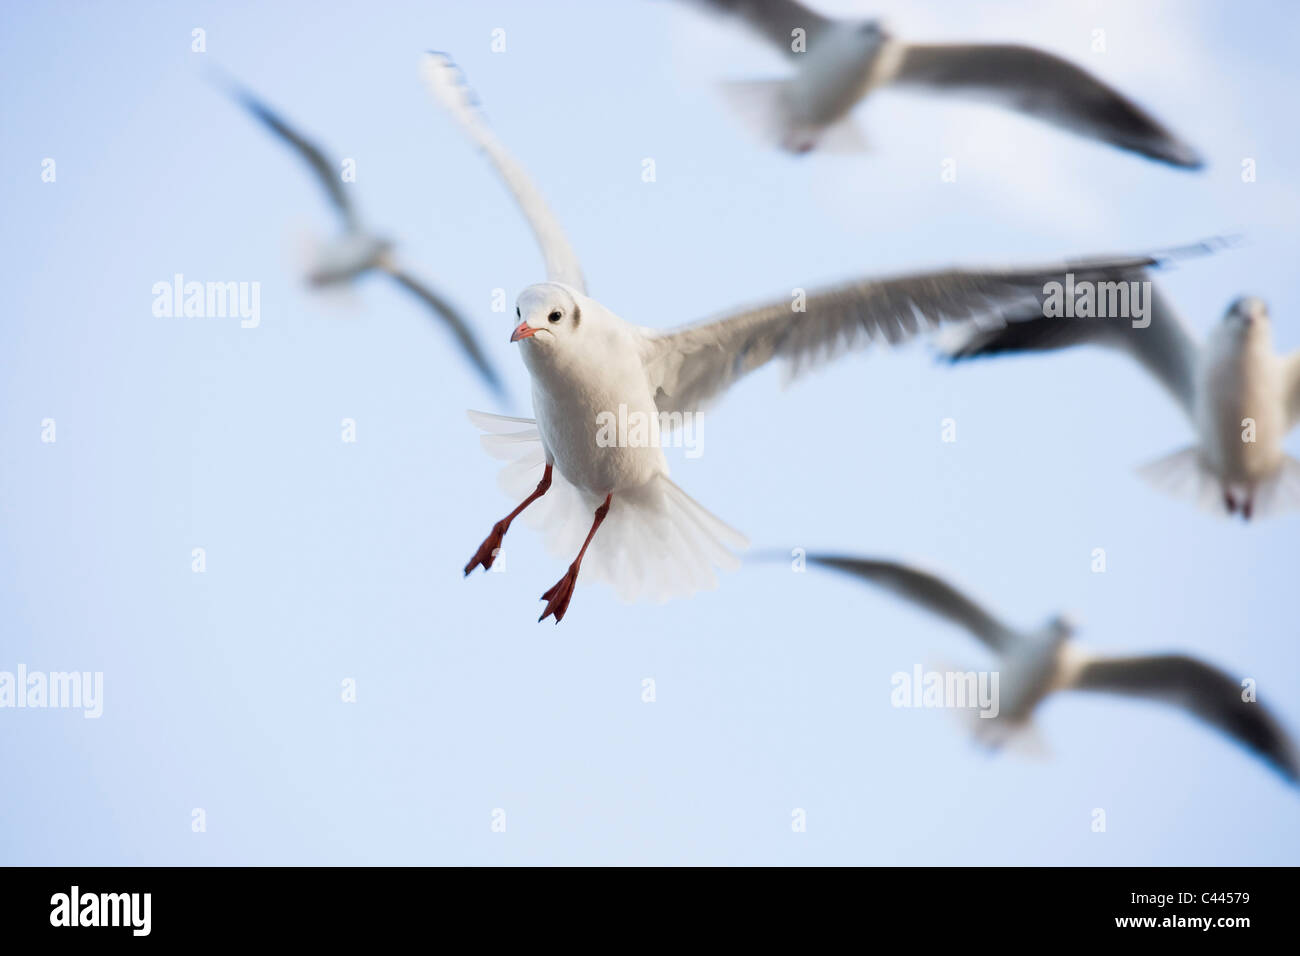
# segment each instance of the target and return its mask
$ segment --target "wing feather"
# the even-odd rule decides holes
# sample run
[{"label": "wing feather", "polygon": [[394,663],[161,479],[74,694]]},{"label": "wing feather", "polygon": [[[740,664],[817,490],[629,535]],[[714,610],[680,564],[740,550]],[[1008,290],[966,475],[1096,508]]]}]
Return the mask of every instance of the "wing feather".
[{"label": "wing feather", "polygon": [[427,88],[436,101],[455,119],[469,139],[479,148],[496,170],[515,199],[533,232],[543,255],[548,279],[566,284],[585,294],[586,288],[579,262],[558,221],[528,173],[499,140],[488,125],[477,100],[457,65],[445,54],[430,51],[422,58],[421,73]]},{"label": "wing feather", "polygon": [[996,103],[1081,135],[1100,140],[1179,167],[1198,169],[1204,164],[1197,153],[1127,97],[1074,64],[1048,52],[1021,45],[1003,44],[962,44],[908,45],[892,81],[893,85],[949,92]]},{"label": "wing feather", "polygon": [[788,361],[792,374],[878,340],[894,345],[942,322],[967,320],[1001,324],[1007,315],[1041,315],[1045,283],[1062,280],[1064,273],[1073,273],[1076,280],[1131,279],[1164,260],[1153,255],[1090,259],[1029,269],[980,271],[955,269],[890,278],[861,280],[809,292],[802,301],[793,297],[737,311],[719,318],[667,332],[644,330],[643,357],[659,411],[695,411],[747,374],[776,358]]},{"label": "wing feather", "polygon": [[1007,652],[1016,641],[1016,632],[974,600],[935,574],[899,562],[862,558],[809,554],[807,562],[836,569],[883,588],[921,608],[967,630],[993,650],[1002,653]]},{"label": "wing feather", "polygon": [[278,114],[251,93],[232,82],[228,82],[231,95],[265,126],[299,153],[314,173],[326,192],[328,197],[342,217],[349,230],[356,230],[359,224],[351,199],[345,189],[340,173],[325,155],[321,148],[298,131]]},{"label": "wing feather", "polygon": [[1149,325],[1135,328],[1131,321],[1102,318],[1044,317],[1041,311],[1009,316],[1007,324],[994,329],[962,328],[953,330],[943,348],[952,361],[1010,353],[1047,351],[1089,344],[1119,349],[1137,361],[1167,390],[1189,416],[1193,413],[1197,365],[1200,359],[1200,346],[1173,306],[1153,285]]},{"label": "wing feather", "polygon": [[808,42],[807,50],[813,49],[816,39],[834,26],[834,21],[812,10],[795,0],[692,0],[694,5],[722,15],[737,17],[786,55],[795,56],[792,47],[792,34],[795,29],[802,29]]},{"label": "wing feather", "polygon": [[466,357],[470,360],[491,390],[500,397],[505,395],[503,385],[495,368],[483,352],[467,321],[458,309],[429,287],[397,268],[386,268],[387,273],[400,285],[419,299],[441,319],[451,330]]},{"label": "wing feather", "polygon": [[1196,658],[1179,654],[1136,657],[1096,658],[1083,665],[1070,685],[1077,689],[1119,694],[1159,701],[1173,705],[1225,733],[1267,761],[1293,783],[1300,783],[1300,761],[1293,741],[1271,713],[1261,703],[1243,701],[1241,683],[1227,673]]}]

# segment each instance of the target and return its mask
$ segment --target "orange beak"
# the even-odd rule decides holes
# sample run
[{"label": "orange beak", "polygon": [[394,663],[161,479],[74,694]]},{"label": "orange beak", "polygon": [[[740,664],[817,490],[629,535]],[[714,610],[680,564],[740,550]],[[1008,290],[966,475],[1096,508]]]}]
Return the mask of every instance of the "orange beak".
[{"label": "orange beak", "polygon": [[525,321],[519,324],[513,331],[510,340],[512,343],[528,337],[534,336],[537,330]]}]

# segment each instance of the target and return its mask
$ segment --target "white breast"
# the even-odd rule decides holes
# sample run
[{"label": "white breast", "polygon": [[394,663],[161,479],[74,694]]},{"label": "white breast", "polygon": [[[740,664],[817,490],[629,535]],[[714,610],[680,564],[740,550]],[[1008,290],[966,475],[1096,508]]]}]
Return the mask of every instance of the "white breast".
[{"label": "white breast", "polygon": [[600,336],[583,336],[582,348],[569,350],[563,356],[544,356],[540,348],[527,346],[524,355],[532,377],[535,415],[548,456],[569,482],[596,497],[642,486],[658,474],[668,475],[668,468],[659,442],[659,418],[630,326],[603,328]]},{"label": "white breast", "polygon": [[1195,412],[1201,447],[1207,462],[1226,480],[1254,482],[1272,476],[1283,460],[1282,442],[1286,429],[1282,368],[1271,349],[1262,345],[1236,349],[1228,347],[1226,336],[1217,336],[1207,349]]},{"label": "white breast", "polygon": [[818,40],[805,56],[802,70],[785,88],[786,104],[792,119],[807,127],[829,126],[845,116],[881,77],[881,43],[878,38],[864,35],[847,26],[829,32]]}]

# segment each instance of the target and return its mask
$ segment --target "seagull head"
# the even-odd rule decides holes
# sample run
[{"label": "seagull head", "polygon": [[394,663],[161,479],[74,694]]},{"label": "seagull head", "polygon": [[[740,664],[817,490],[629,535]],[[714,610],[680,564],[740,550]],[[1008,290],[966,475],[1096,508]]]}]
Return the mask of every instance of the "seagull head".
[{"label": "seagull head", "polygon": [[869,20],[859,23],[856,27],[857,34],[863,37],[879,42],[890,38],[889,34],[881,20]]},{"label": "seagull head", "polygon": [[1050,642],[1054,645],[1060,645],[1072,639],[1078,631],[1079,623],[1075,616],[1067,612],[1062,612],[1051,617],[1047,624],[1047,635]]},{"label": "seagull head", "polygon": [[1272,351],[1272,339],[1271,324],[1267,306],[1262,299],[1252,296],[1243,296],[1231,304],[1216,332],[1217,348],[1228,354],[1235,354],[1243,350]]},{"label": "seagull head", "polygon": [[576,334],[580,326],[582,315],[577,293],[561,283],[548,282],[530,286],[523,290],[517,300],[516,315],[518,322],[510,338],[510,342],[529,342],[528,348],[550,348]]},{"label": "seagull head", "polygon": [[1224,317],[1224,321],[1246,327],[1266,324],[1269,320],[1269,315],[1266,303],[1260,298],[1253,296],[1244,296],[1239,298],[1233,303]]}]

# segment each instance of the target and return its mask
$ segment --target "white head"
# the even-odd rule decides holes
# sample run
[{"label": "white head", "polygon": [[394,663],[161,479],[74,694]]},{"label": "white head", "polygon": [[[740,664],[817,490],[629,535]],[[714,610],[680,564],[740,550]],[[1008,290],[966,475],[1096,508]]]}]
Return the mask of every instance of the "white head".
[{"label": "white head", "polygon": [[1254,296],[1243,296],[1233,302],[1224,318],[1224,322],[1235,323],[1244,326],[1269,322],[1269,315],[1267,305],[1262,299]]},{"label": "white head", "polygon": [[880,20],[862,21],[842,21],[833,28],[809,42],[809,53],[825,62],[835,63],[842,70],[848,69],[849,64],[856,64],[864,68],[873,63],[874,57],[890,38]]},{"label": "white head", "polygon": [[519,344],[523,360],[532,374],[549,378],[581,375],[583,367],[589,364],[591,355],[603,354],[612,328],[601,305],[570,286],[556,282],[544,282],[527,287],[518,295],[516,315],[518,321],[510,340]]},{"label": "white head", "polygon": [[1234,301],[1225,314],[1218,333],[1225,336],[1239,348],[1251,345],[1271,346],[1271,323],[1267,305],[1263,300],[1253,296],[1244,296]]},{"label": "white head", "polygon": [[890,39],[890,35],[881,20],[869,20],[857,24],[855,28],[858,35],[878,45]]},{"label": "white head", "polygon": [[1048,619],[1046,630],[1046,638],[1051,645],[1057,646],[1073,638],[1077,633],[1079,626],[1077,617],[1069,612],[1061,612]]},{"label": "white head", "polygon": [[519,321],[511,337],[511,342],[527,342],[526,348],[551,348],[576,335],[582,327],[582,308],[579,299],[586,298],[562,283],[547,282],[529,286],[522,291],[517,300],[516,316]]}]

